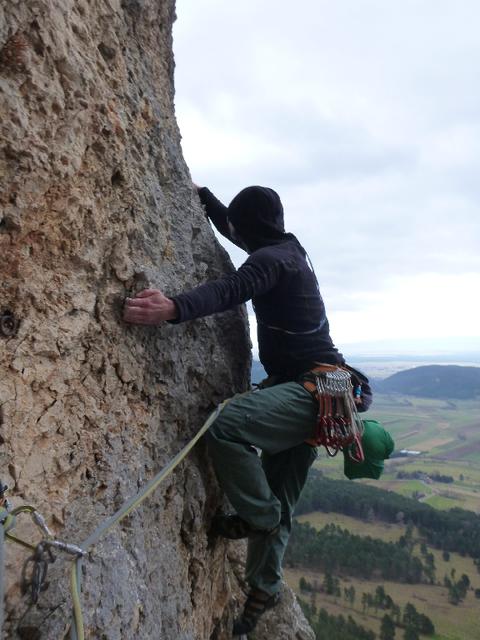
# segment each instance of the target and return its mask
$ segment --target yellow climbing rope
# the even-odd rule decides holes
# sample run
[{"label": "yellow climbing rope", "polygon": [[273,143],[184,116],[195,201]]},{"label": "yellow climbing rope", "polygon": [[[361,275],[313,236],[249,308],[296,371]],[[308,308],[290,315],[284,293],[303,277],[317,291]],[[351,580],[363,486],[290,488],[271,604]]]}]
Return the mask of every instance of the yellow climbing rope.
[{"label": "yellow climbing rope", "polygon": [[[80,546],[84,553],[114,526],[127,516],[130,512],[139,506],[178,465],[182,461],[213,423],[230,400],[224,400],[209,417],[197,433],[179,453],[160,471],[134,496],[125,502],[123,506],[113,515],[97,527],[92,533]],[[72,565],[70,584],[71,588],[73,607],[73,617],[71,629],[71,640],[84,640],[84,627],[82,609],[80,599],[81,584],[80,580],[82,561],[82,556],[78,556]]]}]

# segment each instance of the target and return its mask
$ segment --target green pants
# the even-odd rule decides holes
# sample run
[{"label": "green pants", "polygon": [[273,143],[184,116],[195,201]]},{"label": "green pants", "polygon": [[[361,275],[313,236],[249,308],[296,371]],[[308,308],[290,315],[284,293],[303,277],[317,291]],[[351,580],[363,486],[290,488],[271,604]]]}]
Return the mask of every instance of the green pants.
[{"label": "green pants", "polygon": [[[317,406],[310,394],[299,383],[289,382],[266,389],[251,392],[234,398],[226,407],[211,427],[207,435],[210,454],[220,484],[237,513],[252,526],[259,529],[271,529],[280,523],[277,534],[264,537],[253,537],[249,540],[246,569],[246,577],[249,584],[270,594],[276,593],[280,588],[282,576],[281,565],[291,529],[292,513],[306,480],[308,471],[316,456],[316,450],[303,442],[313,436],[316,422]],[[261,458],[254,446],[262,451]]]}]

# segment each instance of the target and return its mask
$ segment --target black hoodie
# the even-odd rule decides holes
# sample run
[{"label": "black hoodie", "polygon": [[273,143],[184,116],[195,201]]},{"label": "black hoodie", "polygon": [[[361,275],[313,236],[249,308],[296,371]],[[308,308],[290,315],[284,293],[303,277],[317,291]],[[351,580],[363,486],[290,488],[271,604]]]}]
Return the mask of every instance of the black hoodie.
[{"label": "black hoodie", "polygon": [[329,334],[329,325],[315,275],[307,263],[305,251],[294,235],[284,231],[283,208],[278,194],[269,188],[254,186],[241,191],[226,208],[206,187],[199,190],[199,196],[208,216],[221,234],[242,248],[247,248],[250,256],[237,271],[172,298],[178,309],[177,323],[223,311],[252,299],[258,327],[259,357],[267,373],[280,376],[282,380],[293,380],[316,363],[344,364],[344,359],[334,346]]}]

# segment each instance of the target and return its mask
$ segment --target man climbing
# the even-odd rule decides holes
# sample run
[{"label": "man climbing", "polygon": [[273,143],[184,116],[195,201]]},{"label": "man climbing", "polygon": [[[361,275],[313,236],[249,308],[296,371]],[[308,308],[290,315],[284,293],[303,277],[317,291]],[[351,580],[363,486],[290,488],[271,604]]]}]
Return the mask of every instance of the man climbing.
[{"label": "man climbing", "polygon": [[[246,577],[250,590],[242,615],[234,624],[234,636],[249,633],[255,626],[261,614],[278,603],[282,576],[282,562],[291,529],[293,510],[306,480],[308,471],[316,456],[316,449],[306,442],[314,437],[317,421],[318,403],[299,381],[318,362],[336,366],[345,365],[344,359],[333,344],[323,302],[315,275],[309,265],[305,251],[295,236],[284,231],[283,209],[279,196],[270,188],[254,186],[242,190],[226,208],[207,188],[196,188],[208,216],[220,233],[247,252],[250,256],[237,271],[172,297],[167,297],[159,290],[147,289],[125,302],[124,319],[128,322],[151,325],[166,321],[177,323],[224,311],[251,299],[257,319],[259,356],[268,376],[268,386],[233,399],[218,417],[207,435],[210,453],[217,477],[236,513],[216,516],[212,524],[213,533],[232,539],[248,537]],[[367,410],[371,397],[367,380],[358,373],[356,383],[363,384],[362,395],[357,398],[358,410]]]}]

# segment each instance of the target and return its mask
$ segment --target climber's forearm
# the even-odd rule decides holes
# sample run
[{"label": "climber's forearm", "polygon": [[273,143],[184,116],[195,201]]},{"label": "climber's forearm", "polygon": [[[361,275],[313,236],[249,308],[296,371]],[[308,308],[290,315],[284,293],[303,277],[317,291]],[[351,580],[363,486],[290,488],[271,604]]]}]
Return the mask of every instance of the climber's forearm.
[{"label": "climber's forearm", "polygon": [[228,225],[227,208],[221,201],[217,199],[209,189],[205,187],[197,187],[197,192],[201,202],[205,209],[207,215],[219,232],[228,239],[232,239]]}]

